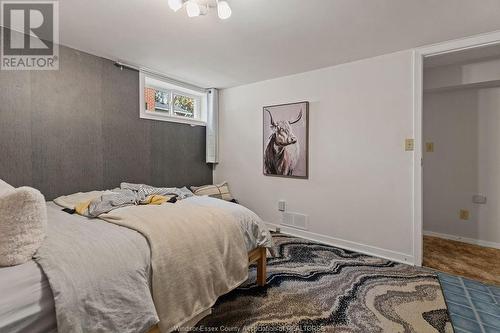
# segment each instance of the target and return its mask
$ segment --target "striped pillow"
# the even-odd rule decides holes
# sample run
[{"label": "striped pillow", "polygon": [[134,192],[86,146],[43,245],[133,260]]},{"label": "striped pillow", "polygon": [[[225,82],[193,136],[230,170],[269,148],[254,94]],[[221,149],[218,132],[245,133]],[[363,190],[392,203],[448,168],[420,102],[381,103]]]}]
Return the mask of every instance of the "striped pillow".
[{"label": "striped pillow", "polygon": [[227,182],[223,182],[222,184],[214,185],[208,185],[197,187],[192,186],[191,189],[194,194],[198,196],[208,195],[208,196],[221,199],[228,201],[232,201],[234,200],[230,192]]}]

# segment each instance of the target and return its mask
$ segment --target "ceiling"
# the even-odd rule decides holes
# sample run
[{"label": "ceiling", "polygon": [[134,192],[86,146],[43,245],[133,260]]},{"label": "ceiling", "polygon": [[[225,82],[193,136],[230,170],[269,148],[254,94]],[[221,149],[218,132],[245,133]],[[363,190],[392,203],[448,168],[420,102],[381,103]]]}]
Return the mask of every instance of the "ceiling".
[{"label": "ceiling", "polygon": [[189,19],[184,11],[174,12],[170,10],[166,0],[60,0],[60,36],[62,44],[94,54],[155,70],[173,78],[201,86],[224,88],[306,71],[438,42],[500,29],[500,0],[228,0],[234,13],[230,19],[221,22],[213,11],[207,16]]}]

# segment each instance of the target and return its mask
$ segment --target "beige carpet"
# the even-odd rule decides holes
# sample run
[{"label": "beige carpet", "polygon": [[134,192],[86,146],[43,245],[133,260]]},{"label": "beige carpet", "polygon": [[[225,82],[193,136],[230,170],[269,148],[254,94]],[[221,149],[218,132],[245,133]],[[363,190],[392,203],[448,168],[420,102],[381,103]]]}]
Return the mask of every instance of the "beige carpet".
[{"label": "beige carpet", "polygon": [[423,242],[424,246],[423,265],[447,273],[458,275],[490,284],[500,285],[500,249],[489,248],[465,243],[428,236],[424,236]]}]

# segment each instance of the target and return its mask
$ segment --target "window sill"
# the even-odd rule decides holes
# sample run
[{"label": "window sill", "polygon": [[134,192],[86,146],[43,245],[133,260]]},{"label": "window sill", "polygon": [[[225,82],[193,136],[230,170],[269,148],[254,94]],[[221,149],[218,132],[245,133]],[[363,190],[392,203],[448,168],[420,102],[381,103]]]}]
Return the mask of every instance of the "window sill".
[{"label": "window sill", "polygon": [[188,124],[194,126],[206,126],[206,122],[202,120],[197,119],[193,119],[179,116],[166,115],[158,114],[158,112],[145,111],[140,113],[140,118],[145,119],[164,121],[171,122]]}]

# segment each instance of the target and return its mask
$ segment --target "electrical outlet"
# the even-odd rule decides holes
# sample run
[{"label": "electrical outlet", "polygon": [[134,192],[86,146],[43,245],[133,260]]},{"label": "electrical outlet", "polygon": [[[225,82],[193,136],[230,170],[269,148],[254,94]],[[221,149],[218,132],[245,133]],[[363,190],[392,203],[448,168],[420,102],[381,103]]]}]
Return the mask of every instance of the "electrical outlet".
[{"label": "electrical outlet", "polygon": [[459,214],[460,218],[460,219],[465,220],[469,220],[470,214],[468,210],[462,209],[461,209]]},{"label": "electrical outlet", "polygon": [[426,148],[426,152],[434,152],[434,143],[432,142],[428,142],[425,144]]},{"label": "electrical outlet", "polygon": [[408,151],[413,151],[414,149],[414,139],[405,139],[405,150]]}]

